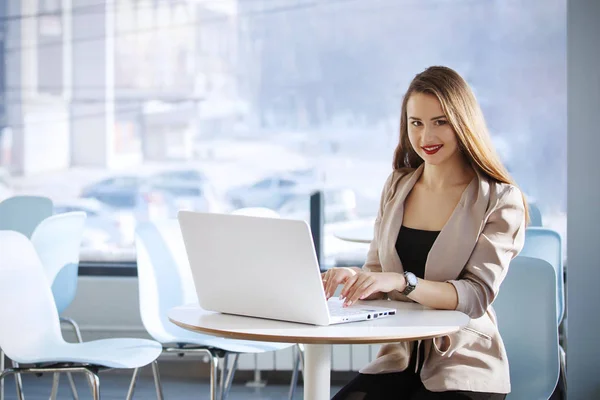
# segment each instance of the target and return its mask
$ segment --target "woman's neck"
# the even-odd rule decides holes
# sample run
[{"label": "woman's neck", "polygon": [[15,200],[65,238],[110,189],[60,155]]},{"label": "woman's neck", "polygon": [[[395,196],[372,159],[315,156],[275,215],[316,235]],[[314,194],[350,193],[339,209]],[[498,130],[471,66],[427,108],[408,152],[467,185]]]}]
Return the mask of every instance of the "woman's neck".
[{"label": "woman's neck", "polygon": [[423,172],[419,180],[421,184],[430,190],[442,190],[458,186],[462,186],[468,184],[476,173],[466,160],[458,153],[456,156],[439,165],[434,165],[425,163]]}]

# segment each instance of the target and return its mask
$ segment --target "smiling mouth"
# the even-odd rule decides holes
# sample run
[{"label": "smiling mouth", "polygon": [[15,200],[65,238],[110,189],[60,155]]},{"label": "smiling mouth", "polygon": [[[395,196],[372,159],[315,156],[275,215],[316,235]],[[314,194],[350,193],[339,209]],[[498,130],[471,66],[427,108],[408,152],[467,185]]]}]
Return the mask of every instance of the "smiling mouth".
[{"label": "smiling mouth", "polygon": [[426,146],[422,147],[426,154],[431,155],[432,155],[438,152],[443,146],[444,145],[434,145],[432,146]]}]

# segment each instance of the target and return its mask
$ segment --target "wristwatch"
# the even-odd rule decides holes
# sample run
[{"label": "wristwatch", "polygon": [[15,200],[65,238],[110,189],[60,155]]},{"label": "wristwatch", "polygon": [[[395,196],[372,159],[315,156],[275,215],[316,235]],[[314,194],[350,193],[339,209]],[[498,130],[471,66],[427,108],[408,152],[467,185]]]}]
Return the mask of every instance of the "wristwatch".
[{"label": "wristwatch", "polygon": [[405,289],[401,293],[406,296],[407,296],[416,288],[418,281],[417,277],[411,272],[406,271],[405,270],[404,275],[406,281],[406,285]]}]

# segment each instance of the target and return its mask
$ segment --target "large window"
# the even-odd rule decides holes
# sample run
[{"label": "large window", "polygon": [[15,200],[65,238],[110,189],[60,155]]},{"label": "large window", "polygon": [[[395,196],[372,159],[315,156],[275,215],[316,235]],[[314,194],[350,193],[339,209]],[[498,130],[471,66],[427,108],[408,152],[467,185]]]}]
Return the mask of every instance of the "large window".
[{"label": "large window", "polygon": [[[379,0],[336,1],[275,0],[169,1],[107,0],[107,5],[77,9],[77,2],[73,2],[73,29],[82,29],[81,17],[91,24],[108,24],[107,39],[94,46],[104,55],[94,60],[93,76],[81,77],[87,65],[66,65],[67,60],[37,60],[23,50],[20,64],[22,73],[51,64],[79,70],[73,88],[94,84],[100,71],[112,94],[94,99],[56,98],[56,103],[42,104],[27,96],[7,104],[8,125],[0,132],[0,197],[18,193],[42,193],[54,199],[57,212],[79,209],[89,213],[81,258],[88,261],[134,260],[134,228],[138,222],[174,217],[180,208],[226,213],[241,207],[268,207],[292,218],[308,219],[309,192],[321,188],[325,194],[325,263],[362,263],[366,247],[334,239],[332,231],[373,222],[382,185],[391,168],[392,153],[398,139],[399,111],[403,94],[414,75],[430,65],[448,65],[463,75],[473,87],[482,106],[498,152],[528,197],[540,209],[544,224],[566,235],[566,11],[565,0],[449,1],[445,0],[407,1]],[[19,49],[31,49],[25,34],[21,41],[9,40],[4,58],[20,56]],[[72,117],[70,108],[84,100],[97,107]],[[69,150],[37,167],[59,144]],[[69,51],[82,51],[79,46],[70,46],[68,29],[60,31]],[[38,57],[64,57],[64,51],[38,51]],[[48,135],[57,138],[40,146],[37,138]],[[19,91],[20,84],[8,83],[6,91]],[[86,140],[68,141],[78,135]],[[11,25],[25,21],[13,18]]]}]

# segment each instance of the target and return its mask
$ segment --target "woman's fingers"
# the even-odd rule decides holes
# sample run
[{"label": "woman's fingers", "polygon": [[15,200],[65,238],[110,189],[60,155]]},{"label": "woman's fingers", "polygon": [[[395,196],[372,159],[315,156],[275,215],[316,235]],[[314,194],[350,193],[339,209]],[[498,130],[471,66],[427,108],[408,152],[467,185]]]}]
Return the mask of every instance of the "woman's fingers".
[{"label": "woman's fingers", "polygon": [[344,284],[344,286],[341,291],[340,293],[340,297],[343,298],[347,298],[349,292],[358,280],[361,278],[362,274],[357,274],[353,276],[348,278]]},{"label": "woman's fingers", "polygon": [[374,279],[367,275],[358,280],[348,292],[346,296],[345,303],[346,306],[352,305],[354,303],[359,299],[368,288],[374,284]]},{"label": "woman's fingers", "polygon": [[327,300],[328,299],[333,296],[334,293],[340,283],[341,279],[340,275],[340,271],[334,269],[328,271],[325,280],[326,278],[325,292]]}]

